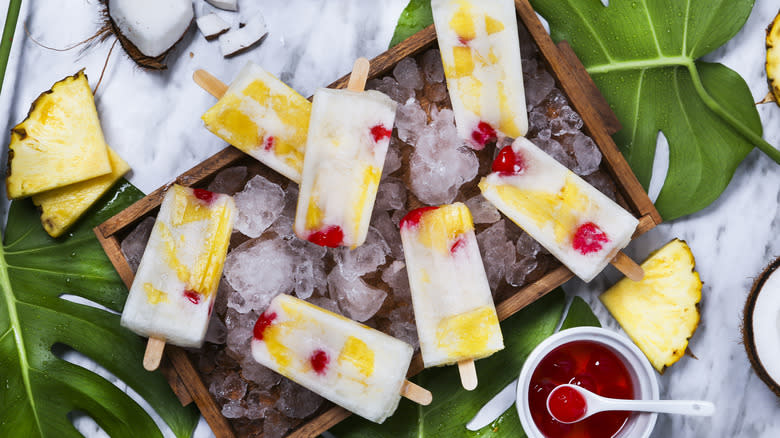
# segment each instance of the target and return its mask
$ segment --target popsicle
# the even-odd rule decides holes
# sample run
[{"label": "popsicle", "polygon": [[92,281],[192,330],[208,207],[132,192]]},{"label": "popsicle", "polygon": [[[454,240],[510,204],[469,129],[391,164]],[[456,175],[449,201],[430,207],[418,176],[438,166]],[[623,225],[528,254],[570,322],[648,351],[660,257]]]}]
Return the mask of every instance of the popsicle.
[{"label": "popsicle", "polygon": [[[478,183],[483,196],[542,245],[577,276],[587,282],[594,278],[629,243],[639,221],[616,203],[559,163],[528,140],[520,137],[511,145],[503,148],[493,163],[492,172]],[[621,263],[615,265],[636,282],[643,277],[642,269],[626,256],[619,256]]]},{"label": "popsicle", "polygon": [[458,363],[463,385],[466,389],[473,390],[477,383],[473,360],[486,357],[504,348],[502,335],[487,278],[475,236],[472,218],[469,210],[462,202],[438,207],[422,207],[408,213],[400,222],[400,230],[412,295],[412,300],[422,356],[425,367]]},{"label": "popsicle", "polygon": [[221,276],[236,213],[236,209],[232,197],[200,189],[193,189],[178,185],[172,185],[165,195],[156,221],[129,292],[121,318],[121,325],[143,336],[149,337],[144,365],[147,369],[156,370],[165,341],[183,347],[201,347],[205,335]]},{"label": "popsicle", "polygon": [[365,241],[381,174],[395,119],[396,103],[386,95],[377,91],[362,91],[368,69],[368,61],[361,57],[355,64],[347,90],[319,89],[314,94],[295,221],[294,229],[297,236],[323,246],[335,247],[342,246],[357,247]]},{"label": "popsicle", "polygon": [[432,0],[431,4],[438,42],[458,133],[461,138],[470,142],[473,148],[482,149],[486,143],[500,136],[515,138],[525,135],[528,125],[515,6],[513,0]]},{"label": "popsicle", "polygon": [[[224,93],[213,107],[203,114],[202,119],[209,130],[227,142],[265,164],[295,182],[300,182],[303,163],[303,156],[308,127],[311,103],[278,79],[255,64],[249,62],[240,72]],[[196,80],[204,74],[200,71],[196,73]]]},{"label": "popsicle", "polygon": [[430,404],[431,393],[405,379],[414,349],[408,344],[383,333],[294,297],[282,294],[275,297],[256,323],[251,344],[252,355],[256,361],[341,406],[371,421],[381,423],[395,412],[402,394],[421,404]]}]

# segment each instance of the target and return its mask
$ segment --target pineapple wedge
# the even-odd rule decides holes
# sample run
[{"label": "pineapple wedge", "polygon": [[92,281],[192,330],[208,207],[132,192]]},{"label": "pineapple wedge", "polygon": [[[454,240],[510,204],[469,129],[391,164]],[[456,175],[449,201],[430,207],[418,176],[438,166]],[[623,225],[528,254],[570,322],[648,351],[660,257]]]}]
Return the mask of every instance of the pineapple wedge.
[{"label": "pineapple wedge", "polygon": [[774,101],[780,105],[780,14],[779,12],[767,29],[766,34],[766,71],[770,89],[770,96],[772,96]]},{"label": "pineapple wedge", "polygon": [[112,169],[111,173],[31,196],[33,203],[41,209],[41,221],[46,232],[51,236],[56,238],[63,234],[74,223],[104,194],[125,174],[130,170],[130,166],[112,149],[108,147],[108,154]]},{"label": "pineapple wedge", "polygon": [[702,283],[698,273],[694,271],[695,261],[688,245],[682,240],[675,239],[653,253],[641,264],[645,274],[643,281],[637,282],[624,278],[600,296],[601,301],[633,341],[644,353],[658,372],[663,373],[664,369],[679,360],[686,350],[689,339],[697,328],[700,318],[697,304],[701,298]]},{"label": "pineapple wedge", "polygon": [[6,181],[8,199],[17,199],[110,173],[111,168],[106,145],[98,117],[91,89],[83,70],[54,84],[50,90],[43,93],[34,101],[27,118],[12,129]]}]

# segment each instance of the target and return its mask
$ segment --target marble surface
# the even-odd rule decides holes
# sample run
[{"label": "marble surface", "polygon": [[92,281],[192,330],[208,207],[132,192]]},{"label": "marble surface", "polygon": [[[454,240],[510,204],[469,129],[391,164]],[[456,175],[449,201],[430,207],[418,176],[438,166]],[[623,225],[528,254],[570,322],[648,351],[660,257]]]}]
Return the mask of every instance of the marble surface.
[{"label": "marble surface", "polygon": [[[271,33],[261,46],[229,60],[222,59],[216,42],[206,42],[193,27],[170,58],[170,70],[156,74],[137,69],[117,45],[109,61],[96,100],[107,140],[134,168],[129,181],[148,193],[224,147],[224,143],[203,128],[199,115],[215,101],[190,80],[194,69],[205,68],[226,81],[249,59],[271,71],[306,96],[349,71],[352,61],[359,56],[373,57],[385,50],[398,17],[407,0],[313,2],[305,0],[267,0],[262,2],[242,1],[240,14],[220,13],[230,22],[260,10],[265,17]],[[726,192],[712,205],[698,213],[657,227],[632,244],[627,253],[639,260],[674,237],[687,240],[697,260],[697,268],[705,284],[701,306],[702,320],[689,346],[698,359],[686,356],[659,378],[663,398],[707,399],[717,403],[717,415],[711,419],[661,416],[652,437],[780,437],[780,402],[752,372],[740,338],[741,309],[753,279],[780,250],[780,167],[756,149],[742,162]],[[5,132],[24,117],[32,100],[53,82],[84,67],[94,87],[112,41],[64,52],[45,50],[25,38],[24,23],[33,37],[45,45],[64,47],[89,37],[100,27],[99,1],[27,0],[23,5],[12,53],[0,100],[0,124]],[[758,0],[746,25],[732,41],[706,58],[724,63],[744,77],[757,101],[767,92],[764,68],[764,29],[778,11],[775,0]],[[620,329],[596,298],[598,294],[619,278],[617,272],[610,268],[587,286],[575,280],[564,285],[568,293],[582,296],[591,304],[604,326]],[[780,146],[780,108],[772,104],[759,106],[766,141]],[[77,425],[87,437],[103,436],[91,420],[81,419]],[[659,174],[664,174],[665,147],[662,142],[656,165]],[[194,433],[198,438],[212,435],[203,421]],[[212,9],[201,0],[195,1],[196,16]],[[655,177],[650,190],[651,195],[658,192],[662,179]],[[0,2],[0,17],[8,6]]]}]

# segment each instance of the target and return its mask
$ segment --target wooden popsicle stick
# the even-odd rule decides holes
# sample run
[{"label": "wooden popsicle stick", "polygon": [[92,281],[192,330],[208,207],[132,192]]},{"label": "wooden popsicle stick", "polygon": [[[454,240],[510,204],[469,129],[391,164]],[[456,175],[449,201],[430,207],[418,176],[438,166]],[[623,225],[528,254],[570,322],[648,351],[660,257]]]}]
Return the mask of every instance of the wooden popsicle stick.
[{"label": "wooden popsicle stick", "polygon": [[405,380],[402,386],[401,391],[401,395],[406,398],[418,404],[425,406],[429,405],[432,401],[432,396],[431,392],[408,380]]},{"label": "wooden popsicle stick", "polygon": [[470,391],[476,388],[478,381],[474,361],[473,359],[466,359],[458,362],[458,368],[463,388]]},{"label": "wooden popsicle stick", "polygon": [[628,278],[636,282],[641,281],[644,276],[644,272],[641,266],[640,266],[624,253],[621,251],[609,262]]},{"label": "wooden popsicle stick", "polygon": [[202,69],[198,69],[193,74],[193,78],[194,82],[210,94],[219,99],[226,93],[228,86],[208,72]]},{"label": "wooden popsicle stick", "polygon": [[357,59],[356,59],[353,65],[353,69],[348,82],[347,89],[351,91],[363,91],[366,83],[370,66],[368,59],[362,57]]},{"label": "wooden popsicle stick", "polygon": [[148,341],[143,360],[143,366],[148,371],[154,371],[159,367],[166,341],[163,338],[152,336],[148,338]]}]

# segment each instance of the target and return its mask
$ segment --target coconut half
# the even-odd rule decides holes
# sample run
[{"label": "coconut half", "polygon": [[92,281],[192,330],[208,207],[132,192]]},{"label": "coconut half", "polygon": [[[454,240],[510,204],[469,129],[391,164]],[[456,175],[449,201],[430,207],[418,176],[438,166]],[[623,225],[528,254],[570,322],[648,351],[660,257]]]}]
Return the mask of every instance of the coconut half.
[{"label": "coconut half", "polygon": [[758,375],[779,398],[780,396],[780,258],[776,258],[761,274],[755,281],[749,294],[744,308],[742,332],[743,341],[751,364]]},{"label": "coconut half", "polygon": [[194,16],[192,0],[169,0],[165,1],[153,0],[107,0],[106,5],[112,31],[117,37],[128,55],[140,66],[152,69],[167,69],[164,58],[177,42],[181,40],[192,23]]},{"label": "coconut half", "polygon": [[237,0],[205,0],[211,5],[220,9],[231,11],[238,11]]}]

